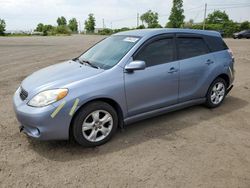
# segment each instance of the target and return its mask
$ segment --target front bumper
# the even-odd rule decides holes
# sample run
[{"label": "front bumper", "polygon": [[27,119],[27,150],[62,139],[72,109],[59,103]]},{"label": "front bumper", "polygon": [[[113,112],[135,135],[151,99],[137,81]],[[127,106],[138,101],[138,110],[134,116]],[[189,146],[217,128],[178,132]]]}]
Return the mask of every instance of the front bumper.
[{"label": "front bumper", "polygon": [[69,128],[72,117],[69,114],[70,109],[69,105],[65,105],[56,116],[52,119],[51,115],[60,104],[59,102],[55,105],[50,105],[45,107],[39,108],[32,107],[28,106],[26,100],[22,101],[19,95],[19,90],[17,90],[13,97],[13,103],[14,109],[17,119],[20,123],[20,131],[24,133],[30,137],[40,140],[67,140],[69,137]]}]

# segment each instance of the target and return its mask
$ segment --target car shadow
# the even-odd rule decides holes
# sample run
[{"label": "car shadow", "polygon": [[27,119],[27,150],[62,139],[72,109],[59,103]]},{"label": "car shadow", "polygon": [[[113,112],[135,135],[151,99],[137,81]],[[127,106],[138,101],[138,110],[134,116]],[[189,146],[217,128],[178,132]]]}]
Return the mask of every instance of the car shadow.
[{"label": "car shadow", "polygon": [[164,139],[164,141],[169,142],[175,139],[175,133],[179,130],[185,129],[190,127],[195,126],[205,121],[210,120],[218,116],[225,115],[243,108],[248,105],[247,101],[232,96],[228,96],[224,102],[224,104],[218,108],[214,109],[209,109],[202,106],[203,105],[190,107],[185,109],[159,116],[126,126],[125,130],[119,130],[112,140],[106,144],[98,147],[92,148],[85,148],[75,143],[67,141],[56,141],[42,142],[30,139],[29,140],[29,147],[40,155],[50,160],[64,162],[62,161],[84,160],[92,157],[96,157],[104,155],[108,155],[110,153],[120,151],[153,139]]}]

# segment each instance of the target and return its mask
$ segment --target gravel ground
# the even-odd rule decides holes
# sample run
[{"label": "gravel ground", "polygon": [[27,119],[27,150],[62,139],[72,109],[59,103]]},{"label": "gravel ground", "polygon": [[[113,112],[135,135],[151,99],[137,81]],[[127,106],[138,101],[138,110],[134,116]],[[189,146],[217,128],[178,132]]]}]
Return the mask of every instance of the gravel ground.
[{"label": "gravel ground", "polygon": [[115,137],[108,144],[95,148],[83,148],[75,144],[64,141],[40,142],[29,139],[24,135],[19,133],[18,126],[12,107],[12,95],[23,79],[36,70],[74,57],[93,44],[104,37],[98,36],[73,36],[69,37],[34,37],[0,38],[0,125],[0,187],[116,187],[210,187],[250,187],[250,59],[250,40],[237,40],[227,39],[226,42],[233,51],[236,59],[236,79],[234,88],[221,107],[211,110],[201,106],[196,106],[137,123],[126,127],[125,131],[118,131]]}]

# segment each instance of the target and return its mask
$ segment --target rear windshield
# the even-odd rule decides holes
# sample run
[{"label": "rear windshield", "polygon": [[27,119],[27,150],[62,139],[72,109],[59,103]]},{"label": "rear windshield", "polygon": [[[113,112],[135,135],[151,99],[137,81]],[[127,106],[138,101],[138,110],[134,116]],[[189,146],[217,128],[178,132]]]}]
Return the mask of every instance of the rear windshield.
[{"label": "rear windshield", "polygon": [[80,60],[87,61],[91,62],[90,63],[103,69],[108,69],[116,65],[127,53],[139,40],[140,39],[139,37],[127,36],[122,36],[116,35],[107,38],[100,42],[91,48],[80,57]]}]

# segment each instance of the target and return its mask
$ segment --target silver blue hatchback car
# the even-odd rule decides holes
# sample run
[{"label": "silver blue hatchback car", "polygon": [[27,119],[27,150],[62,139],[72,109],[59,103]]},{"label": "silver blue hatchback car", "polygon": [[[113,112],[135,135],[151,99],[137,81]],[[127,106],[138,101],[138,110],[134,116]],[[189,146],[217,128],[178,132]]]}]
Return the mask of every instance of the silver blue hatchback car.
[{"label": "silver blue hatchback car", "polygon": [[29,136],[41,140],[65,140],[72,137],[80,144],[86,146],[97,146],[105,143],[113,136],[119,126],[123,126],[127,124],[175,110],[190,106],[204,103],[210,108],[218,107],[223,101],[228,92],[232,89],[234,77],[234,57],[222,39],[219,33],[210,31],[175,29],[147,29],[145,30],[136,30],[115,34],[101,41],[75,59],[51,66],[38,71],[32,74],[25,79],[14,95],[14,107],[17,118],[20,123],[20,131],[25,133]]}]

